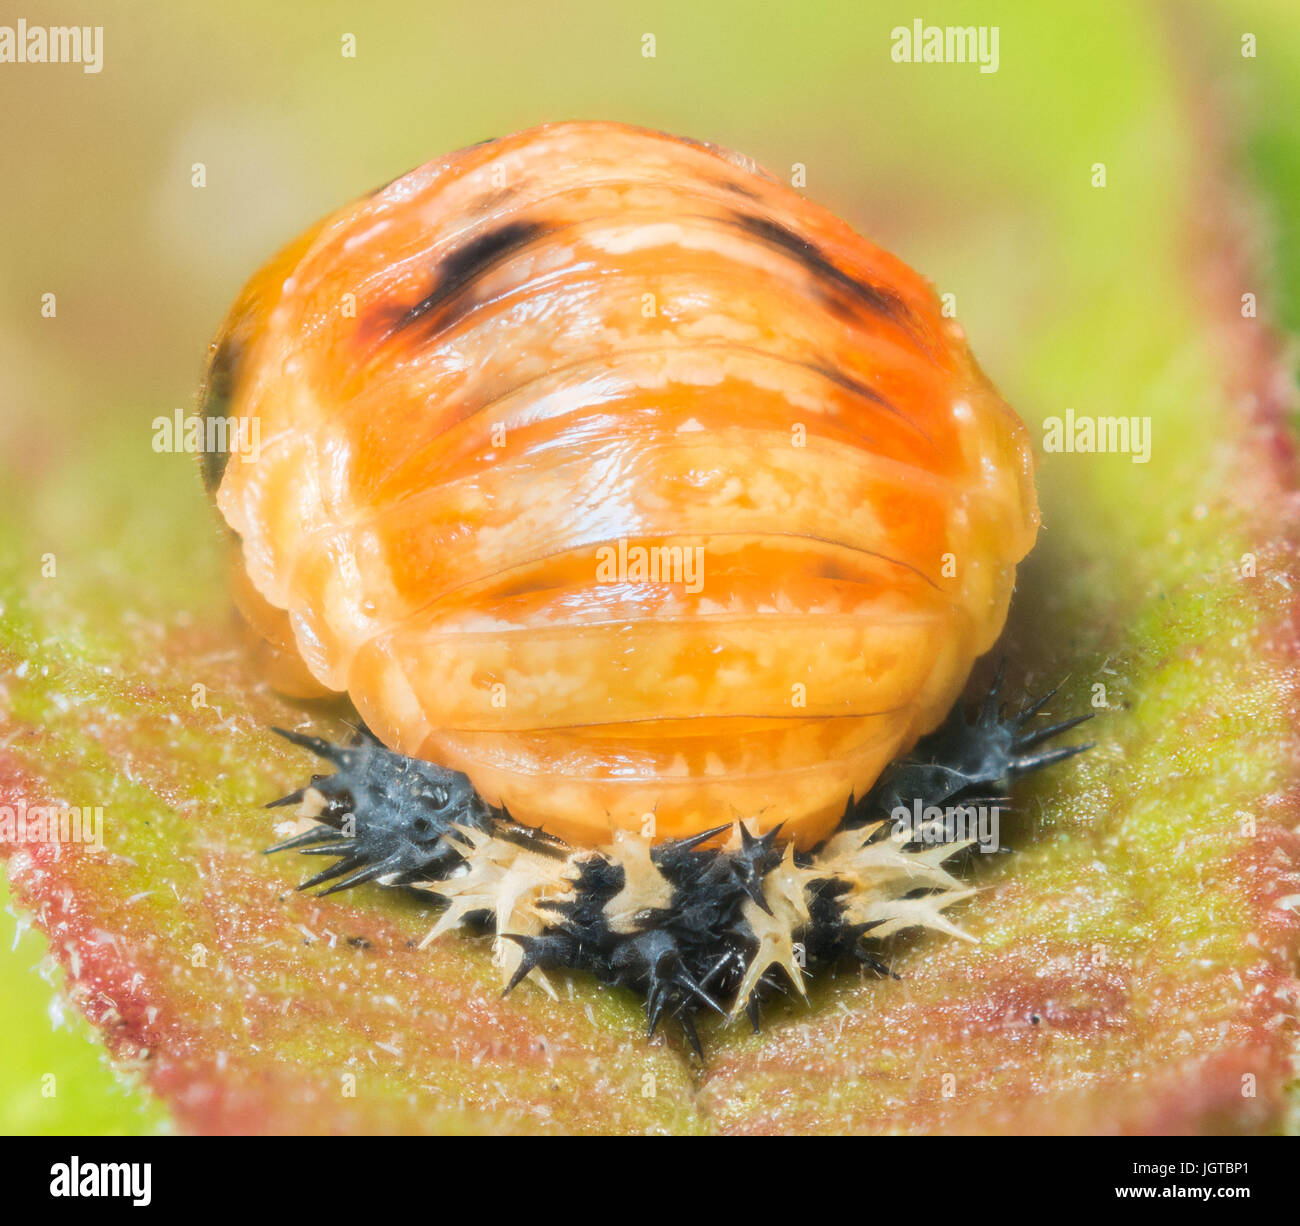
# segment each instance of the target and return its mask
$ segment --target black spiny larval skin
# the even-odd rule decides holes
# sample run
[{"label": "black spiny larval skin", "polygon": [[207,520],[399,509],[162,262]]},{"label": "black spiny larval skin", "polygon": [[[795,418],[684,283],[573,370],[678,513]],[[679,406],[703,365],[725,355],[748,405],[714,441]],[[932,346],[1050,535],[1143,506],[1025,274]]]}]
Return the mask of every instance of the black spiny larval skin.
[{"label": "black spiny larval skin", "polygon": [[391,752],[364,730],[353,745],[342,746],[276,727],[275,732],[336,766],[335,774],[313,776],[309,784],[267,806],[303,805],[318,825],[269,849],[268,853],[294,849],[306,854],[335,857],[337,861],[300,885],[301,890],[332,882],[322,893],[331,894],[375,879],[384,885],[405,885],[417,880],[437,880],[463,860],[451,835],[456,824],[490,832],[496,819],[464,775],[424,761]]},{"label": "black spiny larval skin", "polygon": [[[268,850],[333,857],[335,862],[300,885],[331,893],[367,882],[417,888],[434,908],[454,903],[454,922],[495,922],[498,937],[516,949],[506,961],[508,993],[533,972],[568,970],[589,973],[602,983],[631,990],[643,999],[650,1035],[666,1017],[676,1022],[697,1054],[702,1052],[695,1018],[703,1011],[730,1018],[744,1012],[757,1031],[763,999],[804,989],[804,974],[847,961],[888,976],[879,939],[905,927],[926,926],[957,932],[939,910],[966,895],[939,862],[958,859],[966,844],[935,847],[919,830],[891,835],[889,817],[899,806],[910,811],[987,802],[1019,775],[1065,760],[1090,746],[1042,747],[1089,717],[1085,715],[1044,727],[1031,726],[1052,693],[1007,716],[1001,705],[1001,673],[972,720],[957,706],[943,725],[890,766],[863,800],[850,799],[837,833],[813,850],[798,853],[781,840],[779,826],[758,837],[740,822],[658,845],[629,834],[598,850],[573,848],[485,803],[464,774],[390,751],[363,729],[347,747],[276,728],[280,735],[327,760],[337,769],[267,807],[299,804],[299,816],[317,823]],[[892,890],[872,895],[856,871],[865,863],[891,867],[900,880]],[[509,913],[499,912],[494,887],[510,872]]]}]

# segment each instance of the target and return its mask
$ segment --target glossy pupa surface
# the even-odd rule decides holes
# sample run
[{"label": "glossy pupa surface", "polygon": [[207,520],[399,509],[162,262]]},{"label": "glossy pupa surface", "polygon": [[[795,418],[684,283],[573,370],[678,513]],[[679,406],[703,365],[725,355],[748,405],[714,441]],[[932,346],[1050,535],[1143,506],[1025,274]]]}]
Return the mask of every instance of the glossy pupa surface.
[{"label": "glossy pupa surface", "polygon": [[577,845],[600,846],[621,828],[677,839],[741,818],[759,833],[780,824],[803,847],[820,841],[888,763],[948,713],[976,658],[1000,633],[1018,562],[1031,547],[1038,523],[1027,432],[973,363],[962,333],[918,274],[743,158],[707,145],[609,123],[554,124],[436,159],[318,224],[251,281],[217,342],[207,411],[259,420],[260,455],[213,472],[219,508],[240,539],[235,588],[278,681],[347,692],[374,733],[392,749],[464,772],[486,800]]}]

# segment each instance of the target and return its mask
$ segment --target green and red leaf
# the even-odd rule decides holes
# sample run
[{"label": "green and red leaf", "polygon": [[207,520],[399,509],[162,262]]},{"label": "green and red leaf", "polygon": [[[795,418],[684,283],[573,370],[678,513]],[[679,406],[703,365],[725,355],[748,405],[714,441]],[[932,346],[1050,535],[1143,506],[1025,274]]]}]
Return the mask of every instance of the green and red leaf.
[{"label": "green and red leaf", "polygon": [[[1065,682],[1053,706],[1062,716],[1092,707],[1094,751],[1019,787],[1001,834],[1016,853],[976,867],[980,891],[960,917],[980,945],[904,936],[890,950],[897,981],[846,974],[770,1011],[762,1034],[707,1026],[703,1067],[674,1039],[645,1040],[638,1002],[575,975],[553,1000],[530,984],[504,999],[486,941],[451,937],[418,951],[431,917],[416,901],[370,886],[330,900],[295,893],[303,865],[259,854],[274,835],[262,803],[295,787],[314,763],[268,733],[274,723],[342,734],[346,709],[293,705],[271,693],[244,655],[223,588],[221,535],[185,460],[148,449],[148,412],[65,406],[56,445],[35,411],[6,426],[10,496],[0,514],[0,805],[102,808],[104,848],[9,839],[9,891],[47,940],[68,995],[165,1116],[164,1126],[199,1132],[1140,1132],[1277,1131],[1290,1128],[1300,941],[1300,549],[1291,370],[1268,319],[1242,316],[1242,294],[1270,298],[1255,209],[1237,177],[1238,94],[1274,90],[1300,67],[1300,47],[1261,17],[1272,61],[1251,85],[1232,21],[1205,20],[1195,58],[1178,58],[1187,40],[1149,13],[1097,22],[1088,5],[1054,25],[1026,4],[1002,18],[1022,47],[995,75],[921,79],[837,65],[825,84],[854,115],[833,127],[799,111],[799,160],[820,169],[815,191],[927,271],[947,271],[977,352],[1041,441],[1043,420],[1066,412],[1150,418],[1151,456],[1039,454],[1044,533],[1023,574],[1003,649],[1032,689]],[[735,125],[714,135],[779,165],[787,144],[761,149]],[[912,127],[903,142],[868,121],[902,107]],[[1252,135],[1252,146],[1294,152],[1294,137],[1273,126]],[[1282,191],[1290,161],[1274,156],[1263,179]],[[85,320],[62,343],[72,359],[90,334]],[[1091,186],[1092,163],[1106,162],[1107,187]],[[663,127],[693,126],[676,112],[655,115]]]}]

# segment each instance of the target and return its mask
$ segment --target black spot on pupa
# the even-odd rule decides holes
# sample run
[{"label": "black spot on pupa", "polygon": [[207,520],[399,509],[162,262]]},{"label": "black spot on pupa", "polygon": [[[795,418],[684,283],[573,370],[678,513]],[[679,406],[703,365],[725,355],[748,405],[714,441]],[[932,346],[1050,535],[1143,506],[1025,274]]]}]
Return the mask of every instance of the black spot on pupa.
[{"label": "black spot on pupa", "polygon": [[546,223],[519,220],[505,223],[476,236],[444,256],[435,267],[433,289],[424,298],[408,309],[394,322],[383,329],[386,338],[419,324],[432,334],[449,327],[473,306],[471,290],[476,280],[551,229]]},{"label": "black spot on pupa", "polygon": [[[214,345],[206,376],[200,395],[200,412],[205,424],[205,438],[207,419],[215,417],[226,417],[237,386],[244,347],[234,332],[223,337]],[[201,473],[205,488],[210,494],[214,494],[223,477],[229,457],[229,449],[205,449],[200,452]]]},{"label": "black spot on pupa", "polygon": [[809,361],[800,365],[833,383],[854,397],[882,408],[903,423],[933,447],[935,441],[913,418],[901,410],[890,399],[863,383],[825,363]]},{"label": "black spot on pupa", "polygon": [[760,193],[737,180],[720,180],[716,180],[716,185],[728,192],[749,200],[756,200],[760,199]]},{"label": "black spot on pupa", "polygon": [[814,277],[817,284],[822,287],[827,305],[842,312],[844,295],[889,320],[911,335],[916,336],[915,323],[905,303],[893,292],[857,279],[834,264],[812,243],[785,226],[768,218],[743,213],[734,215],[734,224],[770,245],[795,257]]},{"label": "black spot on pupa", "polygon": [[827,364],[811,362],[805,362],[804,366],[835,384],[853,396],[880,406],[898,415],[903,416],[897,408],[888,398],[861,382]]}]

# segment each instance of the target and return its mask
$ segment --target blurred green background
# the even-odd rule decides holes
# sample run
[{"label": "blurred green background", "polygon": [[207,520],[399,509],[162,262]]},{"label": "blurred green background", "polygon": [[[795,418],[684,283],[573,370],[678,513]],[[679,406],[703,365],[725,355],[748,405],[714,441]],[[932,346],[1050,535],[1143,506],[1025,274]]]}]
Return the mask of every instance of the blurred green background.
[{"label": "blurred green background", "polygon": [[[806,191],[952,291],[981,362],[1030,421],[1059,409],[1062,386],[1106,413],[1188,307],[1147,271],[1186,260],[1161,212],[1195,207],[1202,106],[1215,107],[1257,201],[1252,222],[1268,277],[1259,289],[1262,311],[1294,332],[1300,325],[1300,14],[1293,0],[1258,3],[700,3],[504,2],[144,4],[4,1],[0,24],[103,25],[104,68],[95,76],[69,65],[0,65],[0,479],[33,505],[1,509],[6,566],[30,568],[43,543],[23,536],[21,524],[44,523],[51,537],[86,513],[87,499],[137,573],[148,573],[151,505],[194,505],[173,527],[181,537],[205,530],[202,505],[181,488],[198,479],[179,465],[157,466],[148,446],[152,418],[192,404],[209,337],[243,281],[273,250],[315,218],[439,152],[549,119],[598,116],[677,131],[741,149],[786,179],[797,162],[806,166]],[[0,943],[0,1130],[12,1132],[130,1132],[166,1128],[166,1114],[111,1072],[79,1018],[63,1017],[47,980],[34,973],[44,944],[6,912]],[[1000,70],[984,75],[971,65],[894,65],[889,32],[919,16],[929,24],[998,25]],[[217,600],[211,550],[196,557],[194,573],[156,573],[148,581],[175,602]],[[1090,188],[1091,164],[1107,163],[1106,193]],[[41,318],[42,294],[57,294],[57,319]],[[192,163],[206,163],[207,186],[191,187]],[[1257,35],[1258,56],[1242,58],[1241,36]],[[43,1098],[41,1078],[57,1075],[59,1095]],[[343,35],[356,35],[356,58],[341,55]],[[655,35],[655,58],[642,56],[644,34]],[[77,632],[96,636],[92,609]]]}]

